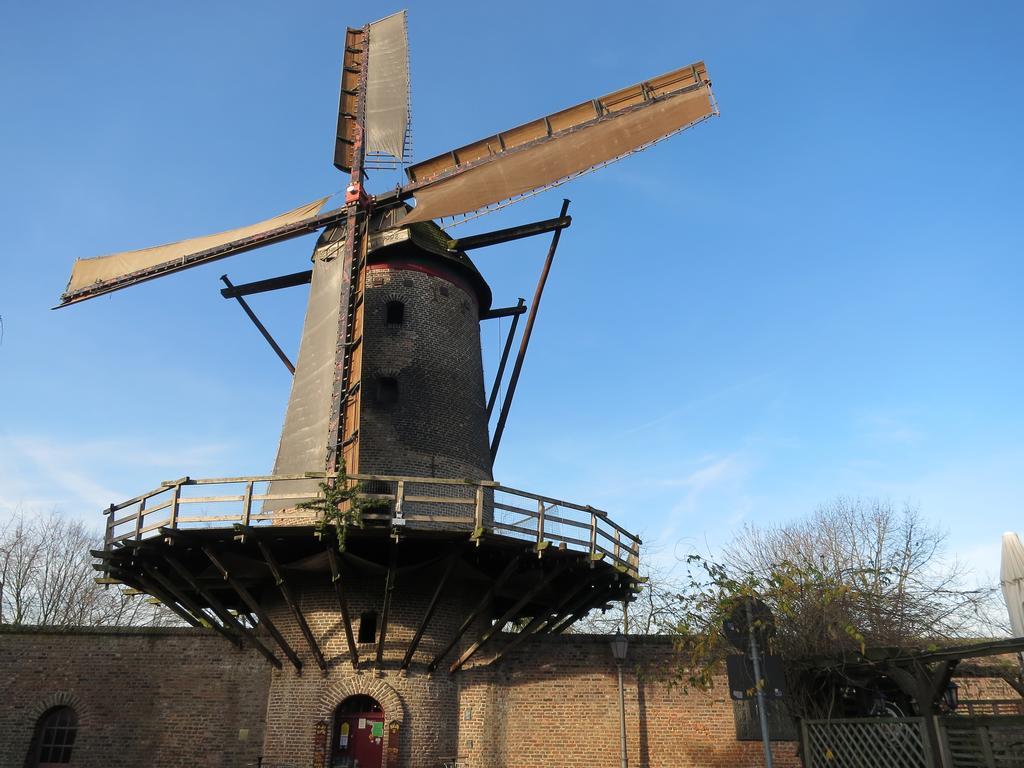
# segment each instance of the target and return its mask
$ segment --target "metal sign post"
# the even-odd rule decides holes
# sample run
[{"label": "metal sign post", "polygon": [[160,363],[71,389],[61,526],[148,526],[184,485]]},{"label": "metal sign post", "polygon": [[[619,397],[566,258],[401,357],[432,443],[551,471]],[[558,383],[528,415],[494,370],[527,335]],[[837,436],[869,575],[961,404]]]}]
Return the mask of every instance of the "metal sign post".
[{"label": "metal sign post", "polygon": [[757,641],[752,608],[750,599],[746,598],[745,602],[751,658],[754,672],[756,698],[766,768],[773,768],[773,757],[771,749],[768,720],[766,706],[766,698],[764,690],[764,680],[762,676],[760,653]]}]

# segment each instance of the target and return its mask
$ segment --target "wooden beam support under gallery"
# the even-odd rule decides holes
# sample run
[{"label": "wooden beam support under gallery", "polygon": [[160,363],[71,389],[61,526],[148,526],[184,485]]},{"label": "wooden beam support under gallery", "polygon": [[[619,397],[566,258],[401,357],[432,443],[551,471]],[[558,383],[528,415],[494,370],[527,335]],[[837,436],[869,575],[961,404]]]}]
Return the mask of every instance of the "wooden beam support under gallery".
[{"label": "wooden beam support under gallery", "polygon": [[615,586],[606,588],[603,592],[599,592],[599,597],[595,602],[587,601],[579,608],[558,624],[550,627],[547,630],[549,634],[560,634],[594,608],[611,599]]},{"label": "wooden beam support under gallery", "polygon": [[260,626],[265,627],[285,655],[297,670],[301,672],[303,665],[301,660],[282,635],[247,588],[235,579],[214,552],[208,546],[203,546],[202,550],[217,570],[221,573],[222,577],[257,618]]},{"label": "wooden beam support under gallery", "polygon": [[169,577],[161,573],[152,563],[142,561],[141,566],[146,575],[157,583],[181,605],[198,618],[207,626],[213,629],[239,648],[243,647],[242,639],[208,615],[199,605],[185,594],[178,585],[174,584]]},{"label": "wooden beam support under gallery", "polygon": [[165,554],[164,559],[205,602],[223,623],[242,636],[277,669],[282,669],[282,662],[262,642],[253,631],[239,622],[212,592],[201,584],[185,566],[169,554]]},{"label": "wooden beam support under gallery", "polygon": [[519,600],[495,621],[479,637],[449,668],[449,673],[452,674],[457,671],[482,647],[532,600],[556,578],[566,571],[568,566],[563,564],[553,569],[532,588],[522,595]]},{"label": "wooden beam support under gallery", "polygon": [[375,664],[378,669],[381,665],[383,660],[383,654],[390,610],[395,583],[395,578],[397,567],[398,545],[396,541],[391,545],[388,568],[385,583],[385,591],[379,633],[377,643]]},{"label": "wooden beam support under gallery", "polygon": [[353,669],[357,669],[359,662],[358,651],[353,634],[352,625],[344,583],[341,577],[340,567],[336,546],[332,543],[327,548],[327,556],[331,572],[331,581],[341,614],[351,661]]},{"label": "wooden beam support under gallery", "polygon": [[448,557],[447,563],[442,576],[437,585],[426,610],[411,641],[400,667],[403,671],[408,668],[425,631],[439,604],[441,596],[460,558],[462,548],[457,544]]},{"label": "wooden beam support under gallery", "polygon": [[[319,668],[323,671],[327,671],[327,664],[316,640],[289,586],[284,578],[280,568],[270,549],[264,541],[257,539],[256,543],[285,601],[292,613],[310,649]],[[247,533],[252,534],[251,528]]]},{"label": "wooden beam support under gallery", "polygon": [[533,617],[530,622],[517,633],[495,656],[489,663],[494,664],[498,662],[520,644],[549,624],[554,622],[564,608],[581,592],[595,580],[597,576],[591,576],[580,582],[570,589],[546,612]]},{"label": "wooden beam support under gallery", "polygon": [[495,595],[514,573],[521,559],[521,555],[517,555],[509,561],[473,610],[469,614],[448,644],[438,653],[428,666],[428,673],[432,673],[444,658],[456,645],[461,638],[477,618],[483,614],[491,604]]}]

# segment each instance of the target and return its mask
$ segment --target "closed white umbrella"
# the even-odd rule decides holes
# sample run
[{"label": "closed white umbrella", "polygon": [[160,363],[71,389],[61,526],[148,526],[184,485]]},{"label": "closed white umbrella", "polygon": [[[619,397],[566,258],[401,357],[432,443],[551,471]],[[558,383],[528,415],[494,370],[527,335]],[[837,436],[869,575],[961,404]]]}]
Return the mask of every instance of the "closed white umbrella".
[{"label": "closed white umbrella", "polygon": [[1002,536],[1002,553],[1000,577],[1003,594],[1007,606],[1013,637],[1024,637],[1024,546],[1016,533],[1008,532]]}]

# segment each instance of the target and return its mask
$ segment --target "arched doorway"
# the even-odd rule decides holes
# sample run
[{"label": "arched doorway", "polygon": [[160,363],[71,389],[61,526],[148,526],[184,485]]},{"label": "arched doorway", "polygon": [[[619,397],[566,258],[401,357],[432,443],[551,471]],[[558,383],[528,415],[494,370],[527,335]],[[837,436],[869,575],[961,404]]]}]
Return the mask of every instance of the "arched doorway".
[{"label": "arched doorway", "polygon": [[330,768],[381,768],[383,761],[384,727],[384,713],[382,707],[375,699],[365,695],[353,695],[343,700],[335,709]]}]

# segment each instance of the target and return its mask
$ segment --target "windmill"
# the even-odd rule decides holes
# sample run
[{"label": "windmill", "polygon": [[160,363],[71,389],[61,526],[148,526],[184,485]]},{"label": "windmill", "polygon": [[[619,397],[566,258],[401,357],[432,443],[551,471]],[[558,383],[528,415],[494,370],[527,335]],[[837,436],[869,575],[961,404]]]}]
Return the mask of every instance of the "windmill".
[{"label": "windmill", "polygon": [[[527,196],[621,158],[717,113],[705,67],[699,62],[490,136],[409,166],[405,186],[372,196],[364,188],[367,161],[405,160],[409,128],[409,82],[405,11],[346,33],[341,83],[334,165],[350,177],[343,207],[321,213],[326,197],[250,226],[161,246],[76,261],[69,284],[60,301],[62,307],[206,263],[323,229],[331,256],[331,269],[313,269],[309,315],[321,315],[333,301],[338,318],[331,395],[310,407],[302,396],[311,387],[310,376],[322,376],[324,360],[299,358],[275,472],[321,467],[334,472],[343,460],[349,473],[359,470],[360,299],[365,283],[365,258],[374,238],[391,243],[409,238],[416,223],[477,212]],[[308,276],[305,272],[226,292],[233,296],[294,285]],[[337,279],[341,275],[338,294],[324,297],[319,284]],[[307,448],[298,451],[296,434],[317,432]],[[305,346],[312,330],[307,325],[302,335]],[[404,203],[413,198],[417,205],[409,211]],[[299,399],[306,407],[301,416],[296,410]],[[505,236],[523,236],[522,229]]]},{"label": "windmill", "polygon": [[[166,245],[76,261],[60,307],[319,230],[310,270],[236,286],[225,277],[224,297],[238,300],[294,374],[275,466],[272,475],[198,480],[186,476],[109,508],[104,549],[96,551],[106,583],[119,583],[154,596],[191,624],[209,626],[237,644],[249,643],[280,669],[279,651],[300,672],[304,665],[294,643],[304,641],[321,671],[331,675],[330,646],[300,604],[323,589],[334,595],[344,628],[345,654],[357,671],[362,663],[354,629],[375,644],[374,669],[415,669],[418,652],[429,675],[449,653],[463,649],[447,670],[456,673],[511,620],[524,622],[511,647],[536,634],[562,632],[592,608],[630,597],[638,584],[639,539],[593,507],[506,488],[491,480],[491,468],[559,235],[570,223],[566,200],[556,218],[460,239],[451,239],[433,220],[478,215],[587,173],[718,114],[702,61],[587,101],[407,166],[405,184],[373,195],[364,186],[369,168],[406,165],[409,143],[409,86],[406,17],[403,12],[346,32],[333,163],[348,179],[343,206],[323,212],[326,197],[249,226]],[[492,310],[490,289],[465,251],[543,233],[553,235],[492,440],[487,429],[523,305]],[[317,494],[320,482],[345,482],[360,481],[364,497],[386,506],[363,514],[365,527],[351,532],[347,542],[310,536],[314,521],[297,504]],[[307,283],[310,291],[298,358],[293,366],[243,301],[246,295]],[[485,405],[478,320],[513,316],[495,387]],[[389,617],[397,604],[421,618],[388,634]],[[195,488],[235,485],[232,494],[190,496]],[[420,574],[399,594],[395,586],[412,573]],[[402,640],[399,654],[389,657],[391,639]]]}]

